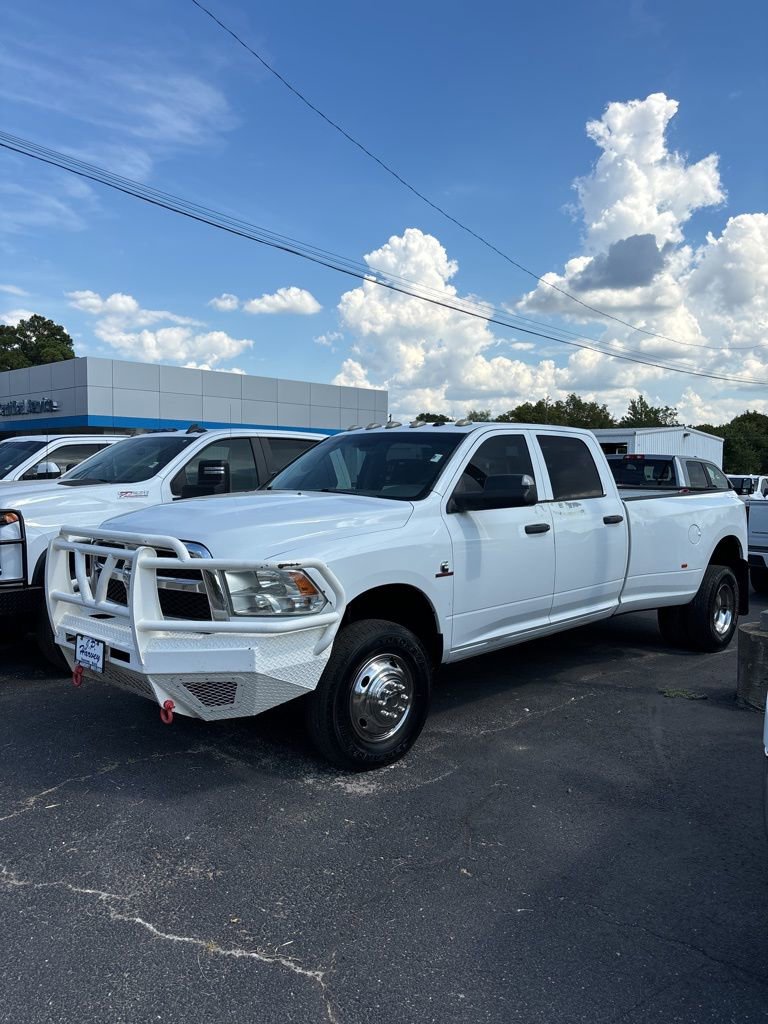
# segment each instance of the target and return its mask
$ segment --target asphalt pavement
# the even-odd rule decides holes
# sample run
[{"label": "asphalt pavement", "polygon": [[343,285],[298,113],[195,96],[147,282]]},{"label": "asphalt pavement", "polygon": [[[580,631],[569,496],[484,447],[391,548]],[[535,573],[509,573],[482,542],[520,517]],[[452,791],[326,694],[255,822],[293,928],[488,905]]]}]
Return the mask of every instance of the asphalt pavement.
[{"label": "asphalt pavement", "polygon": [[[661,643],[653,615],[633,615],[446,668],[438,676],[432,714],[416,747],[405,761],[377,773],[345,776],[318,763],[304,737],[300,709],[292,704],[255,719],[212,724],[180,719],[165,727],[152,704],[91,682],[78,689],[52,676],[30,646],[0,648],[0,912],[2,916],[0,1019],[17,1024],[110,1024],[254,1022],[261,1024],[475,1024],[609,1024],[648,1022],[711,1024],[768,1022],[768,847],[762,828],[762,716],[735,705],[736,644],[720,655],[672,652]],[[751,619],[766,605],[755,599]]]}]

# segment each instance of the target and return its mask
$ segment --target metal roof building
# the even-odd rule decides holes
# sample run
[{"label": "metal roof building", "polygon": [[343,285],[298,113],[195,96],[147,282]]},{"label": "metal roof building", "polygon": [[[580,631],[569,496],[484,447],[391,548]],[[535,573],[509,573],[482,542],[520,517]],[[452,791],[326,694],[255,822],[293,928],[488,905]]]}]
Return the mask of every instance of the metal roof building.
[{"label": "metal roof building", "polygon": [[715,463],[718,467],[722,467],[723,438],[693,428],[682,426],[634,428],[602,428],[593,431],[606,454],[654,454],[699,457]]},{"label": "metal roof building", "polygon": [[386,391],[154,364],[146,364],[91,357],[84,357],[30,368],[0,372],[0,435],[17,433],[70,432],[123,432],[187,427],[193,422],[209,428],[237,426],[305,429],[309,428],[332,433],[353,424],[387,421],[388,395]]}]

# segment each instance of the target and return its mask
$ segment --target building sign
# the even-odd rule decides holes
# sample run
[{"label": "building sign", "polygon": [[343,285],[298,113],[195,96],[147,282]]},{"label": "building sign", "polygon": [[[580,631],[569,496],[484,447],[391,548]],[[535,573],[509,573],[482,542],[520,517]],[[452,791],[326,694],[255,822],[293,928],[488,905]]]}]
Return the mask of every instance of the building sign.
[{"label": "building sign", "polygon": [[11,400],[7,402],[0,403],[0,416],[4,417],[55,412],[59,410],[59,403],[48,398],[43,398],[39,400],[28,399],[24,400]]}]

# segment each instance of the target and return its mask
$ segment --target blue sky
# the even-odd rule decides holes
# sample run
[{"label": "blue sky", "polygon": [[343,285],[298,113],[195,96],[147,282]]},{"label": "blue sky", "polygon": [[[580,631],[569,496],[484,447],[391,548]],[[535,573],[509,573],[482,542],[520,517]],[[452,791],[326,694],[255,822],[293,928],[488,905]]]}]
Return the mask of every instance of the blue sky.
[{"label": "blue sky", "polygon": [[[552,292],[527,278],[419,201],[311,113],[189,1],[64,4],[29,0],[4,4],[0,37],[0,93],[3,129],[357,260],[381,248],[378,264],[425,284],[560,324],[611,347],[691,368],[768,380],[768,298],[755,259],[768,243],[766,134],[768,17],[764,3],[608,3],[546,5],[391,3],[384,9],[358,4],[261,3],[210,0],[213,9],[317,104],[426,193],[516,259],[596,304],[669,340],[637,335],[553,301]],[[634,389],[679,407],[688,421],[728,418],[746,406],[761,408],[766,388],[695,379],[531,341],[520,334],[426,311],[414,317],[413,302],[370,294],[331,272],[179,218],[0,152],[0,313],[39,312],[68,325],[78,352],[188,362],[287,377],[388,386],[394,408],[413,414],[429,402],[459,413],[472,406],[500,410],[527,399],[577,390],[621,410]],[[603,266],[613,244],[652,236],[660,254],[655,277],[588,290],[583,270]],[[613,103],[612,141],[604,151],[585,131],[587,121],[599,121]],[[239,296],[238,309],[217,309],[208,303],[223,294]],[[578,177],[587,179],[585,201],[573,187]],[[648,156],[661,139],[663,158]]]}]

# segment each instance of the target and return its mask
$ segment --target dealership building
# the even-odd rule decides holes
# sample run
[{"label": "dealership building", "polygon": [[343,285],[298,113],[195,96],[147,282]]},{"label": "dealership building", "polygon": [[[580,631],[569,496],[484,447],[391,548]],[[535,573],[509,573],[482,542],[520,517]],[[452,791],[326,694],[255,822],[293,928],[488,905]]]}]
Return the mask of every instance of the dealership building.
[{"label": "dealership building", "polygon": [[286,379],[89,357],[84,357],[35,367],[0,372],[0,435],[47,433],[115,433],[175,428],[184,429],[194,423],[208,428],[238,426],[273,428],[315,429],[332,434],[353,424],[384,423],[388,414],[388,393],[382,390],[341,386]]}]

